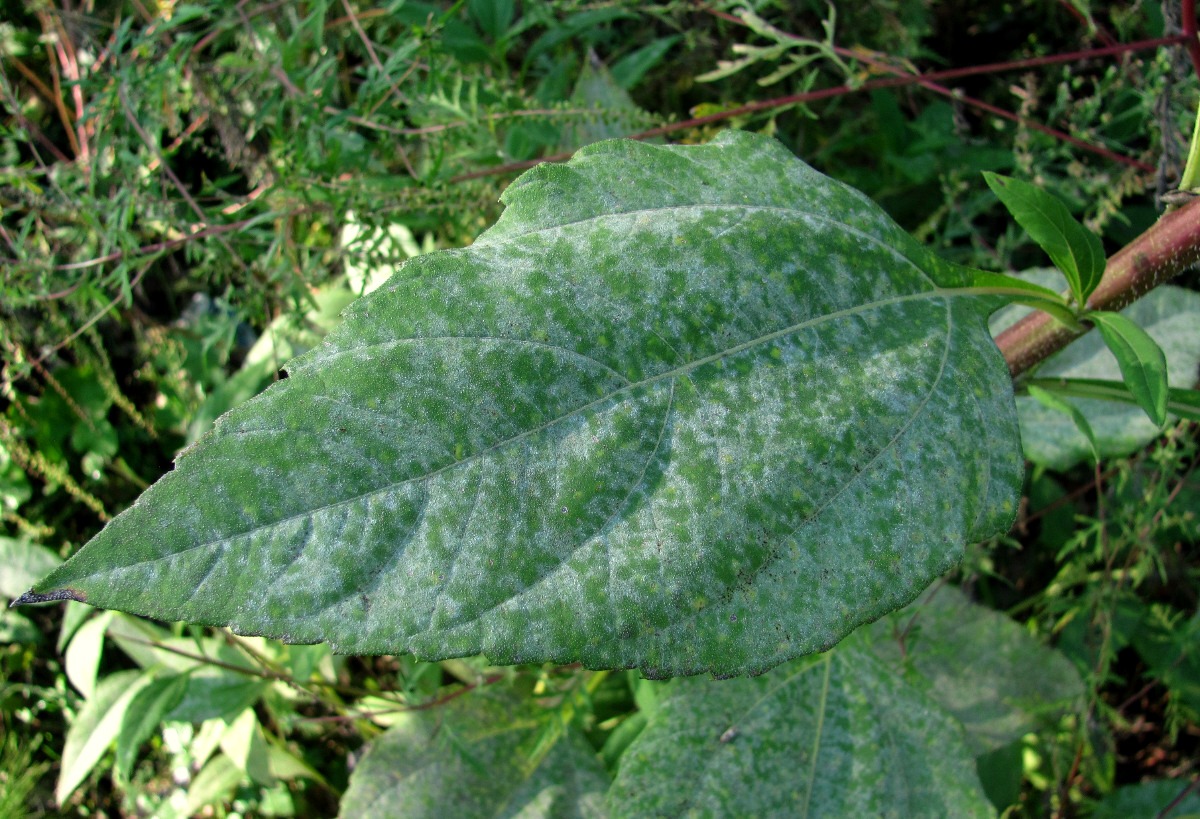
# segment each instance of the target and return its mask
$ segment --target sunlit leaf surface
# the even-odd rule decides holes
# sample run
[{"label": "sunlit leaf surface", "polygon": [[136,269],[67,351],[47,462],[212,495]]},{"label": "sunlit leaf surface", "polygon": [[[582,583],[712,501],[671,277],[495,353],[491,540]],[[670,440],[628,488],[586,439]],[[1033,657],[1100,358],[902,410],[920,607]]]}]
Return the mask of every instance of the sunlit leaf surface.
[{"label": "sunlit leaf surface", "polygon": [[864,196],[810,169],[771,139],[731,131],[706,146],[659,147],[614,140],[583,149],[566,165],[542,165],[509,186],[504,216],[469,248],[413,258],[381,289],[357,301],[325,343],[289,364],[290,377],[229,414],[134,505],[24,600],[68,597],[164,619],[219,624],[298,642],[329,641],[340,651],[441,657],[485,653],[495,662],[580,661],[591,667],[641,667],[649,676],[758,673],[788,659],[828,647],[858,625],[904,604],[959,559],[964,542],[1002,532],[1013,518],[1022,468],[1008,373],[985,328],[990,303],[960,290],[970,277],[926,253]]}]

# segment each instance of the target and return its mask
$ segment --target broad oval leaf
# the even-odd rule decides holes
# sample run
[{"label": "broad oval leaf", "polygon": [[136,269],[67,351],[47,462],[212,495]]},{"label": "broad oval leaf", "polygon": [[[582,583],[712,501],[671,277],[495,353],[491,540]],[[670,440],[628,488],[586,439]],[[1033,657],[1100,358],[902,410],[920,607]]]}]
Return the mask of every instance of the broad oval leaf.
[{"label": "broad oval leaf", "polygon": [[648,676],[753,673],[831,645],[858,625],[902,605],[959,559],[963,543],[1003,531],[1013,518],[1023,467],[1007,370],[985,327],[990,302],[966,294],[970,275],[928,254],[863,195],[812,170],[769,138],[729,132],[706,146],[660,147],[615,140],[580,150],[569,164],[537,167],[509,186],[502,218],[471,247],[410,259],[386,286],[354,303],[323,345],[291,362],[288,378],[229,414],[134,505],[22,600],[70,597],[165,619],[185,619],[301,642],[328,640],[340,651],[441,657],[485,653],[496,662],[579,661],[591,667],[641,667]]},{"label": "broad oval leaf", "polygon": [[680,680],[665,699],[657,715],[625,752],[608,800],[614,816],[983,817],[996,815],[979,781],[961,726],[946,712],[852,641],[819,658],[800,660],[757,678],[722,681],[698,679]]}]

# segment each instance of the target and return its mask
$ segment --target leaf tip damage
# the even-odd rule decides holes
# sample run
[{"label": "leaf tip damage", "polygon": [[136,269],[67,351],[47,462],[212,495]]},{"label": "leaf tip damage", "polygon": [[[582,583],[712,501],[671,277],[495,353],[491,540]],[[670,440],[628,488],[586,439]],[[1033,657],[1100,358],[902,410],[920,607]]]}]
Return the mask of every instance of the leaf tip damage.
[{"label": "leaf tip damage", "polygon": [[62,589],[42,594],[31,590],[21,595],[10,603],[10,608],[25,605],[65,600],[86,603],[88,598],[85,593],[71,589]]}]

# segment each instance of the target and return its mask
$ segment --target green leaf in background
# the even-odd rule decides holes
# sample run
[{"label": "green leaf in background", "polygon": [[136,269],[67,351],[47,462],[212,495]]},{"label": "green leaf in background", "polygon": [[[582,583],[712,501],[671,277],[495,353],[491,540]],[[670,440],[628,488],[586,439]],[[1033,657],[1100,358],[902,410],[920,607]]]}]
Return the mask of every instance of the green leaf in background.
[{"label": "green leaf in background", "polygon": [[933,258],[863,195],[814,171],[771,139],[729,131],[708,145],[658,147],[617,140],[582,149],[569,164],[536,167],[506,189],[504,216],[469,248],[412,258],[388,284],[353,304],[324,344],[290,363],[290,377],[228,414],[169,473],[22,602],[68,597],[168,620],[184,619],[302,642],[329,641],[342,652],[449,657],[485,653],[496,663],[578,661],[592,667],[639,667],[649,676],[758,673],[791,658],[827,648],[858,625],[904,605],[961,558],[963,544],[1006,530],[1014,517],[1023,471],[1007,371],[984,322],[999,300],[966,295],[971,273]]},{"label": "green leaf in background", "polygon": [[138,694],[153,678],[139,670],[116,672],[100,680],[93,695],[89,697],[69,728],[65,741],[59,777],[55,791],[55,799],[61,805],[86,778],[121,731],[127,710]]},{"label": "green leaf in background", "polygon": [[686,678],[670,691],[656,716],[625,753],[608,801],[614,815],[677,816],[848,816],[957,817],[993,816],[995,812],[983,792],[960,725],[946,712],[852,640],[819,657],[802,659],[757,678],[717,681]]},{"label": "green leaf in background", "polygon": [[32,584],[62,563],[62,559],[45,547],[22,540],[0,536],[0,597],[14,599],[30,588]]},{"label": "green leaf in background", "polygon": [[228,799],[245,775],[230,758],[224,754],[218,754],[211,759],[189,784],[185,816],[197,815],[207,805]]},{"label": "green leaf in background", "polygon": [[140,690],[131,702],[121,726],[117,739],[114,777],[117,782],[125,783],[129,782],[139,747],[155,733],[166,714],[180,702],[187,687],[188,676],[173,674],[156,678]]},{"label": "green leaf in background", "polygon": [[399,805],[405,817],[439,819],[447,816],[604,817],[603,801],[608,779],[593,750],[578,732],[570,728],[538,758],[532,754],[549,720],[559,719],[556,712],[542,710],[530,703],[487,692],[476,692],[437,709],[409,713],[408,718],[376,739],[353,773],[338,815],[354,819],[385,819],[399,815]]},{"label": "green leaf in background", "polygon": [[1083,305],[1100,281],[1106,264],[1103,245],[1099,237],[1076,221],[1064,204],[1051,194],[1031,184],[994,173],[985,171],[983,174],[988,185],[1020,225],[1049,256],[1066,277],[1077,304]]},{"label": "green leaf in background", "polygon": [[268,745],[261,726],[253,709],[248,706],[235,717],[227,720],[228,726],[221,738],[220,746],[225,755],[254,782],[266,785],[274,784],[275,780],[270,771]]},{"label": "green leaf in background", "polygon": [[[1029,382],[1069,397],[1091,425],[1102,458],[1124,457],[1138,450],[1160,434],[1159,428],[1134,403],[1126,386],[1121,386],[1123,395],[1116,401],[1065,389],[1051,382],[1068,378],[1068,384],[1084,379],[1121,380],[1120,368],[1099,334],[1092,332],[1080,338],[1042,364]],[[1169,285],[1158,288],[1122,310],[1122,314],[1147,331],[1163,350],[1166,357],[1169,383],[1176,389],[1193,386],[1200,363],[1200,293]],[[1028,460],[1061,472],[1091,458],[1091,446],[1070,417],[1047,408],[1028,396],[1018,396],[1016,401],[1021,424],[1022,445]],[[1029,311],[1018,304],[999,310],[990,320],[995,335]],[[1061,290],[1065,284],[1059,272],[1048,268],[1019,274],[1042,285]],[[1168,412],[1186,418],[1186,393],[1168,391]]]},{"label": "green leaf in background", "polygon": [[105,633],[113,616],[113,612],[104,612],[87,621],[78,629],[67,648],[64,657],[64,668],[68,678],[85,699],[91,698],[94,690],[104,644]]},{"label": "green leaf in background", "polygon": [[582,109],[589,109],[595,112],[564,128],[559,146],[566,150],[610,138],[619,137],[651,126],[654,122],[652,117],[636,105],[626,90],[615,81],[608,69],[592,50],[584,60],[570,99],[572,104]]},{"label": "green leaf in background", "polygon": [[613,79],[619,87],[627,91],[636,87],[648,71],[660,63],[670,49],[682,39],[681,35],[673,35],[659,38],[616,61],[612,66],[611,73]]},{"label": "green leaf in background", "polygon": [[1099,463],[1100,457],[1096,437],[1085,415],[1071,402],[1062,397],[1035,384],[1027,384],[1026,388],[1030,396],[1044,406],[1057,412],[1063,413],[1072,419],[1078,429],[1084,436],[1088,442],[1094,463]]},{"label": "green leaf in background", "polygon": [[[1160,819],[1165,816],[1169,819],[1193,819],[1200,816],[1200,793],[1193,782],[1181,780],[1156,780],[1120,787],[1095,804],[1091,816],[1095,819]],[[1169,813],[1164,813],[1168,807],[1173,807]]]},{"label": "green leaf in background", "polygon": [[922,595],[917,601],[869,626],[872,652],[896,672],[906,671],[905,679],[954,716],[966,727],[968,746],[976,757],[1001,749],[1061,713],[1084,696],[1084,686],[1074,666],[1063,654],[1042,644],[1015,621],[1001,613],[971,601],[959,588],[941,584]]},{"label": "green leaf in background", "polygon": [[142,619],[120,615],[109,624],[106,636],[143,669],[168,670],[187,681],[184,695],[165,716],[164,720],[197,723],[215,719],[231,721],[257,701],[271,686],[271,682],[257,674],[258,667],[248,654],[231,643],[226,634],[200,638],[176,637],[154,624]]},{"label": "green leaf in background", "polygon": [[468,7],[470,15],[484,34],[494,41],[501,39],[512,23],[514,15],[514,0],[469,0]]},{"label": "green leaf in background", "polygon": [[1126,384],[1139,404],[1153,423],[1160,428],[1165,423],[1168,386],[1166,358],[1162,350],[1146,331],[1121,314],[1101,311],[1088,313],[1087,319],[1094,324],[1117,361]]},{"label": "green leaf in background", "polygon": [[39,643],[43,640],[43,636],[39,628],[29,619],[17,612],[5,608],[0,610],[0,644],[7,643]]}]

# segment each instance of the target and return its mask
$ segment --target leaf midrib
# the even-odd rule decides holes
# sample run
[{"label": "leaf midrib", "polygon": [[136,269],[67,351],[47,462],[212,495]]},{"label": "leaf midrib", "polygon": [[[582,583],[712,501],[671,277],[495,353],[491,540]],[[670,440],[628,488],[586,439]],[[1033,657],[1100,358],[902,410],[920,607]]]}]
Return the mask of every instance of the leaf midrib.
[{"label": "leaf midrib", "polygon": [[[696,203],[683,205],[675,205],[598,213],[576,220],[538,227],[519,232],[501,233],[493,239],[490,235],[497,227],[503,227],[502,221],[479,236],[470,247],[501,247],[506,243],[523,237],[559,231],[576,226],[610,219],[633,217],[650,214],[662,214],[677,211],[695,211],[734,210],[752,212],[775,212],[796,216],[804,216],[833,225],[899,256],[909,263],[913,262],[891,244],[846,222],[835,219],[823,212],[775,205],[764,205],[733,203]],[[928,276],[918,265],[913,265],[928,280]],[[890,228],[895,226],[881,221]]]},{"label": "leaf midrib", "polygon": [[[107,568],[95,574],[108,574],[137,566],[170,559],[197,549],[227,545],[234,540],[346,505],[354,504],[413,482],[432,479],[443,473],[485,457],[495,451],[543,431],[561,422],[615,399],[622,393],[627,393],[658,382],[683,376],[698,368],[826,322],[901,303],[954,296],[955,290],[936,287],[932,290],[891,297],[861,304],[815,317],[753,339],[622,387],[527,430],[499,441],[485,448],[425,474],[399,480],[341,500],[308,509],[286,517],[166,554]],[[358,351],[397,344],[443,340],[488,340],[524,344],[524,339],[478,336],[441,336],[399,339],[353,348]],[[279,431],[269,428],[244,430],[243,434]],[[570,353],[566,348],[557,348]]]}]

